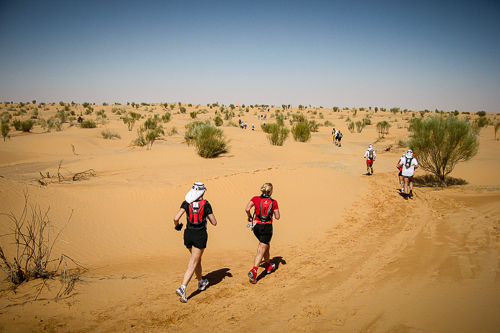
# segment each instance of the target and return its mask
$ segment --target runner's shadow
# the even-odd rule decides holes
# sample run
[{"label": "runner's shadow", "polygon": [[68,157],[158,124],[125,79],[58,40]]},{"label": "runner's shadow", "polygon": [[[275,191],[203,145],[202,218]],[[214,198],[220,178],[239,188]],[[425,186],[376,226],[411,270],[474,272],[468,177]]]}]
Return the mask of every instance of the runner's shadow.
[{"label": "runner's shadow", "polygon": [[[271,259],[270,258],[270,263],[274,263],[275,264],[275,268],[273,272],[276,272],[281,264],[285,265],[287,264],[286,260],[282,257],[280,256],[276,256]],[[258,281],[268,275],[265,270],[260,273],[261,274],[257,277],[257,281]],[[263,261],[260,266],[261,267],[265,267],[265,263]]]},{"label": "runner's shadow", "polygon": [[[205,279],[208,279],[209,283],[205,290],[220,283],[221,282],[227,277],[233,277],[233,276],[229,271],[231,270],[228,268],[223,268],[211,272],[202,277]],[[197,289],[187,298],[189,299],[197,295],[202,292],[201,291]],[[195,278],[194,282],[196,283],[196,287],[198,282]]]}]

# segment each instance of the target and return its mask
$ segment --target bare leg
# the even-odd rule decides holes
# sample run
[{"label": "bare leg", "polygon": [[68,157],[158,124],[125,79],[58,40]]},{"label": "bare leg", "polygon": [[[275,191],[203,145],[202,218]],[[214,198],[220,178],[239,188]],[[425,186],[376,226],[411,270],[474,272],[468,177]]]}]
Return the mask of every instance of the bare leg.
[{"label": "bare leg", "polygon": [[404,180],[404,193],[407,194],[409,193],[408,188],[409,179],[405,177]]},{"label": "bare leg", "polygon": [[202,255],[204,251],[204,249],[199,249],[195,247],[191,248],[193,249],[189,249],[191,253],[191,257],[186,271],[184,276],[182,285],[187,286],[191,279],[194,273],[196,273],[197,280],[201,280],[202,276],[202,268],[201,263]]},{"label": "bare leg", "polygon": [[262,243],[259,242],[258,248],[257,249],[257,253],[254,262],[254,266],[257,267],[259,266],[263,258],[264,258],[265,262],[268,263],[269,263],[270,257],[269,248],[270,250],[270,245],[269,245]]}]

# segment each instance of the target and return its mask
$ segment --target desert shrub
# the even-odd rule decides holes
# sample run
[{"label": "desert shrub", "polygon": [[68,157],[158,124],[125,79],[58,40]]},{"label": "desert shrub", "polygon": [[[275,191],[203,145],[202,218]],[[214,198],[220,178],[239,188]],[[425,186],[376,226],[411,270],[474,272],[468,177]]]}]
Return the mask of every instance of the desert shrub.
[{"label": "desert shrub", "polygon": [[348,126],[348,130],[352,133],[354,133],[355,129],[355,123],[351,121],[352,122],[349,122]]},{"label": "desert shrub", "polygon": [[327,120],[326,122],[325,120],[324,126],[330,127],[334,127],[335,126],[331,121]]},{"label": "desert shrub", "polygon": [[155,127],[157,128],[151,129],[146,131],[145,138],[146,141],[148,145],[148,149],[151,149],[153,144],[155,141],[157,139],[163,135],[165,134],[163,128],[159,127]]},{"label": "desert shrub", "polygon": [[363,125],[365,126],[367,125],[371,125],[371,120],[369,118],[365,118],[361,121],[363,121]]},{"label": "desert shrub", "polygon": [[473,124],[472,127],[475,132],[479,134],[482,128],[487,127],[489,124],[489,119],[483,116],[479,116],[481,117],[475,119]]},{"label": "desert shrub", "polygon": [[157,120],[153,118],[149,118],[144,122],[143,126],[145,130],[149,130],[157,128],[158,124],[157,125]]},{"label": "desert shrub", "polygon": [[175,135],[173,134],[178,134],[178,130],[177,127],[173,126],[170,130],[167,131],[167,135],[170,136]]},{"label": "desert shrub", "polygon": [[497,133],[500,128],[500,121],[498,121],[494,124],[494,128],[495,140],[497,140],[496,135],[497,137]]},{"label": "desert shrub", "polygon": [[224,112],[224,120],[228,120],[232,119],[235,115],[235,113],[233,111],[227,110],[224,111],[223,109],[225,108],[221,107],[221,112]]},{"label": "desert shrub", "polygon": [[279,146],[283,146],[284,143],[288,137],[290,130],[284,126],[273,123],[275,124],[270,124],[267,128],[267,138],[272,145]]},{"label": "desert shrub", "polygon": [[5,111],[1,114],[0,113],[0,118],[3,123],[8,123],[12,119],[12,115],[9,112]]},{"label": "desert shrub", "polygon": [[190,117],[193,119],[195,119],[197,116],[198,112],[196,111],[191,111],[190,113]]},{"label": "desert shrub", "polygon": [[308,122],[309,127],[311,132],[318,132],[319,124],[314,120],[312,120]]},{"label": "desert shrub", "polygon": [[94,120],[90,119],[88,120],[83,120],[80,124],[80,128],[96,128],[97,126],[97,125]]},{"label": "desert shrub", "polygon": [[304,142],[305,142],[309,141],[311,137],[311,133],[309,125],[307,122],[302,121],[296,124],[292,127],[292,134],[295,141]]},{"label": "desert shrub", "polygon": [[232,119],[231,119],[227,121],[226,124],[227,127],[239,127],[239,125]]},{"label": "desert shrub", "polygon": [[445,184],[445,179],[448,174],[452,172],[457,163],[468,161],[477,154],[479,146],[476,133],[472,130],[471,125],[467,122],[454,117],[442,118],[444,117],[432,117],[423,121],[417,118],[412,124],[411,129],[412,134],[410,139],[408,145],[418,156],[419,163],[423,169],[435,175]]},{"label": "desert shrub", "polygon": [[307,122],[307,119],[303,114],[299,113],[297,114],[292,114],[293,123],[294,122]]},{"label": "desert shrub", "polygon": [[180,109],[180,113],[186,113],[186,108],[184,107],[180,107],[179,111]]},{"label": "desert shrub", "polygon": [[121,139],[121,136],[116,132],[109,129],[104,129],[106,130],[101,131],[101,134],[104,139],[111,139],[116,138]]},{"label": "desert shrub", "polygon": [[215,126],[219,127],[223,125],[223,121],[221,117],[220,116],[216,116],[214,119]]},{"label": "desert shrub", "polygon": [[34,125],[35,124],[33,120],[29,119],[30,120],[22,121],[20,124],[20,130],[23,132],[30,132]]},{"label": "desert shrub", "polygon": [[16,131],[20,131],[21,129],[21,121],[18,119],[14,119],[12,122],[12,124],[14,127]]},{"label": "desert shrub", "polygon": [[389,130],[391,126],[385,119],[384,121],[378,122],[377,125],[377,130],[379,137],[380,138],[384,138],[389,132]]},{"label": "desert shrub", "polygon": [[[0,247],[0,258],[2,261],[0,268],[6,273],[8,281],[12,283],[16,287],[24,282],[40,278],[42,279],[61,278],[62,286],[56,296],[66,295],[71,292],[80,274],[80,270],[70,270],[67,262],[71,261],[80,267],[74,260],[62,254],[58,259],[52,258],[52,250],[60,235],[70,221],[71,215],[63,228],[56,228],[52,223],[48,215],[49,209],[43,213],[39,205],[33,205],[28,202],[28,196],[25,191],[25,203],[23,211],[18,217],[12,213],[4,215],[10,220],[11,232],[1,237],[9,236],[13,239],[6,242],[14,244],[14,252],[10,260],[9,252],[5,253],[2,247]],[[46,287],[46,283],[42,283],[40,288]]]},{"label": "desert shrub", "polygon": [[229,151],[229,142],[225,137],[222,129],[216,127],[208,124],[205,122],[196,121],[185,126],[189,134],[184,136],[189,145],[194,144],[198,155],[204,158],[214,158]]},{"label": "desert shrub", "polygon": [[163,122],[168,123],[171,119],[171,114],[170,112],[166,112],[161,118]]},{"label": "desert shrub", "polygon": [[360,121],[358,121],[355,123],[356,127],[357,133],[361,133],[363,129],[365,126],[364,122]]},{"label": "desert shrub", "polygon": [[8,123],[2,121],[1,124],[1,133],[5,143],[5,141],[8,136],[9,131],[10,133],[10,127]]},{"label": "desert shrub", "polygon": [[475,113],[477,114],[477,115],[481,117],[485,117],[486,115],[486,111],[479,111]]}]

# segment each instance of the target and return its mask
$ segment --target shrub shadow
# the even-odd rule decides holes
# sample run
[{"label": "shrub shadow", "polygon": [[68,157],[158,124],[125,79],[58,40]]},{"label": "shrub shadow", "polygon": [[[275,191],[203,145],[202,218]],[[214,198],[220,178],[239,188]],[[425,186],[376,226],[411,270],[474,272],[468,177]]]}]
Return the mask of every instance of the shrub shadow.
[{"label": "shrub shadow", "polygon": [[413,178],[414,184],[415,186],[420,187],[443,187],[455,185],[466,185],[469,183],[465,180],[460,178],[449,177],[451,176],[446,177],[445,184],[443,184],[436,176],[429,174],[425,174],[427,175],[420,176],[416,176]]}]

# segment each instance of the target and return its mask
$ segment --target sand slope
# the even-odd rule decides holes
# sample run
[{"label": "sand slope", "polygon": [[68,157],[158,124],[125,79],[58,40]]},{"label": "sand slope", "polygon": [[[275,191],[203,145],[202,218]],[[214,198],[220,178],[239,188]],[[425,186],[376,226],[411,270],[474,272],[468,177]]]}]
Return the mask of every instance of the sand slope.
[{"label": "sand slope", "polygon": [[[75,286],[73,293],[55,301],[53,297],[60,285],[55,280],[34,300],[40,281],[29,282],[14,293],[6,291],[0,299],[0,329],[4,331],[104,332],[115,331],[258,331],[411,332],[495,332],[500,326],[500,281],[498,274],[500,235],[500,175],[490,170],[497,170],[499,143],[494,141],[491,127],[482,131],[480,153],[471,162],[458,166],[452,176],[468,179],[470,185],[445,189],[417,188],[414,200],[405,201],[399,196],[395,165],[404,148],[382,151],[397,139],[408,135],[406,128],[394,126],[386,139],[376,143],[377,135],[373,124],[361,133],[349,134],[344,120],[330,110],[325,116],[345,132],[341,149],[331,143],[331,128],[321,127],[309,143],[298,143],[290,139],[281,147],[270,146],[258,125],[256,130],[223,127],[232,145],[231,152],[216,159],[203,160],[182,140],[183,126],[189,122],[189,115],[175,115],[167,127],[177,126],[181,133],[156,142],[151,149],[129,147],[128,143],[135,137],[114,114],[105,126],[119,131],[122,140],[105,140],[100,137],[101,128],[88,130],[69,128],[61,132],[45,133],[39,128],[32,134],[14,133],[12,139],[0,145],[0,212],[18,214],[23,207],[25,190],[31,201],[50,211],[50,218],[59,228],[71,218],[54,250],[55,257],[62,253],[89,265],[89,270]],[[183,305],[173,293],[181,281],[189,256],[182,242],[182,234],[173,229],[172,219],[193,181],[204,181],[208,189],[206,196],[213,206],[219,225],[209,228],[209,244],[203,258],[204,273],[210,281],[209,289],[199,293],[193,281],[188,287],[189,302]],[[248,284],[247,273],[252,264],[257,241],[247,228],[244,207],[263,182],[269,181],[274,184],[283,219],[276,221],[271,253],[278,270],[269,276],[260,275],[257,285]],[[62,159],[60,174],[67,176],[92,168],[97,176],[81,182],[68,181],[41,186],[36,182],[40,172],[55,175]],[[373,143],[378,154],[373,177],[367,176],[362,156],[369,143]],[[0,225],[2,235],[10,229],[5,215]],[[257,124],[256,116],[245,113],[244,122]],[[373,115],[373,123],[385,118],[379,113]]]}]

